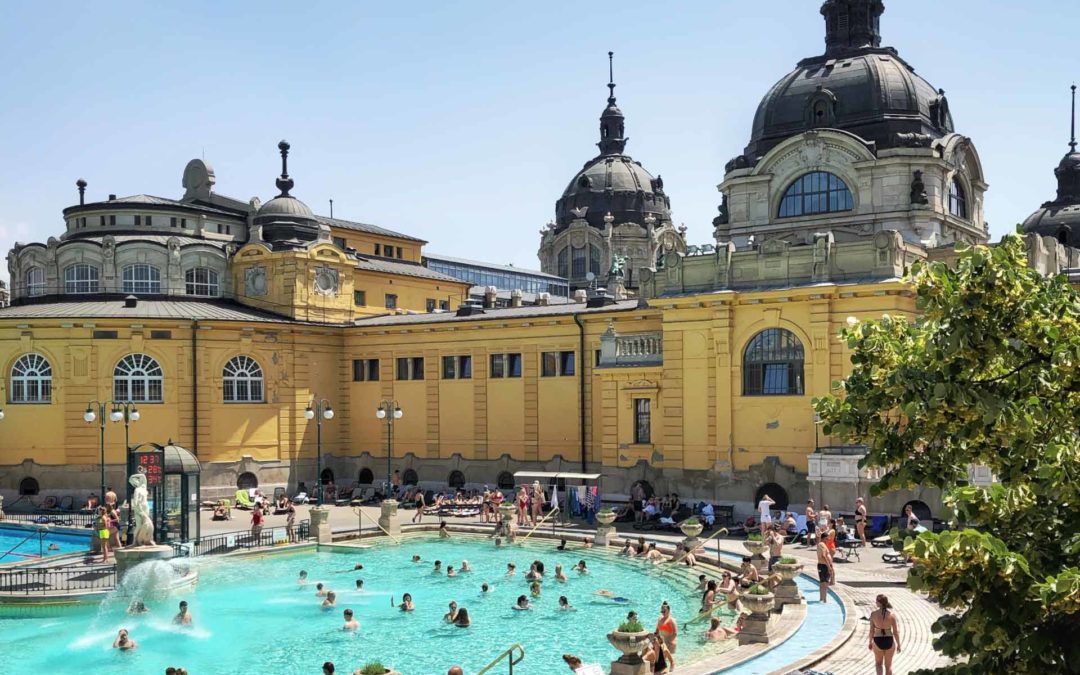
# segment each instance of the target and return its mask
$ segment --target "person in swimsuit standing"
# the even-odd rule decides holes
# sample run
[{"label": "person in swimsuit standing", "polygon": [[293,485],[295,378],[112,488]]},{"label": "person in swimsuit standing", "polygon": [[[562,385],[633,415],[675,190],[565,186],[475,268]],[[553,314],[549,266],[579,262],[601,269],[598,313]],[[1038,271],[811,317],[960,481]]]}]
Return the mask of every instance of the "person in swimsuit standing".
[{"label": "person in swimsuit standing", "polygon": [[522,485],[517,495],[517,512],[518,518],[517,522],[519,526],[527,526],[527,516],[529,500],[529,495],[526,486]]},{"label": "person in swimsuit standing", "polygon": [[867,516],[867,510],[863,498],[860,497],[856,499],[855,518],[855,524],[856,532],[863,548],[867,545],[865,529]]},{"label": "person in swimsuit standing", "polygon": [[805,509],[807,534],[805,543],[808,547],[812,545],[811,542],[814,539],[816,526],[816,515],[814,507],[814,502],[811,498],[807,503],[806,510]]},{"label": "person in swimsuit standing", "polygon": [[766,494],[763,494],[761,499],[758,504],[760,532],[764,536],[772,524],[771,507],[776,502]]},{"label": "person in swimsuit standing", "polygon": [[661,615],[656,626],[656,632],[664,642],[672,654],[676,653],[677,643],[677,623],[671,615],[670,605],[665,600],[661,606],[660,611]]},{"label": "person in swimsuit standing", "polygon": [[819,585],[820,603],[827,603],[828,587],[835,582],[835,578],[832,555],[827,545],[825,536],[818,539],[816,550],[817,556],[817,569],[819,577]]},{"label": "person in swimsuit standing", "polygon": [[663,639],[655,633],[651,633],[647,638],[649,645],[642,657],[645,662],[649,664],[651,673],[662,674],[671,672],[674,668],[675,664],[674,659]]},{"label": "person in swimsuit standing", "polygon": [[532,488],[531,501],[530,505],[531,509],[531,518],[533,526],[536,527],[542,515],[542,511],[545,501],[544,489],[538,481],[534,481]]},{"label": "person in swimsuit standing", "polygon": [[870,635],[869,648],[874,654],[876,675],[892,675],[892,662],[894,655],[901,652],[900,636],[897,618],[887,597],[883,594],[879,594],[876,599],[877,608],[870,616]]}]

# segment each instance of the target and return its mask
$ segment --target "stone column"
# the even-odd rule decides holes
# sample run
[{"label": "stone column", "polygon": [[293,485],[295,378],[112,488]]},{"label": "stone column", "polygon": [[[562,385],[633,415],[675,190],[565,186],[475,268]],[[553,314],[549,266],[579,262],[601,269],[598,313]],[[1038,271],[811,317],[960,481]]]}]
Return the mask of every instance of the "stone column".
[{"label": "stone column", "polygon": [[311,530],[314,534],[318,543],[323,544],[327,544],[332,543],[332,531],[328,520],[329,512],[327,508],[320,506],[311,507],[309,511],[310,524]]},{"label": "stone column", "polygon": [[397,537],[401,535],[400,521],[396,517],[398,510],[398,501],[389,499],[381,502],[381,512],[378,521],[379,526],[388,534],[391,536]]}]

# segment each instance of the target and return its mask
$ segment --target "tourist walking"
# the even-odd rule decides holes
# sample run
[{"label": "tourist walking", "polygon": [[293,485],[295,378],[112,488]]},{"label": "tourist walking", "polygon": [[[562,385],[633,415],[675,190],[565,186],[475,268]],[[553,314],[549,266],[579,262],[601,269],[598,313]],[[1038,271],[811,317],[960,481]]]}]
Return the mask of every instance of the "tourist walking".
[{"label": "tourist walking", "polygon": [[861,496],[856,499],[855,516],[855,528],[862,547],[866,547],[867,543],[865,530],[867,517],[867,511],[864,500]]},{"label": "tourist walking", "polygon": [[421,489],[417,489],[415,499],[415,509],[416,511],[412,519],[412,523],[422,522],[422,518],[426,507],[425,495]]},{"label": "tourist walking", "polygon": [[761,499],[758,504],[760,532],[764,536],[772,525],[771,507],[776,503],[768,494],[763,494]]},{"label": "tourist walking", "polygon": [[892,662],[894,655],[901,652],[900,635],[897,618],[887,597],[883,594],[879,594],[876,599],[877,608],[870,615],[870,634],[869,649],[874,653],[876,675],[893,675]]},{"label": "tourist walking", "polygon": [[835,574],[832,554],[829,549],[827,544],[826,537],[822,536],[818,540],[816,548],[817,562],[817,568],[819,579],[819,599],[821,603],[826,603],[827,599],[828,587],[835,583]]},{"label": "tourist walking", "polygon": [[114,552],[122,548],[122,544],[120,538],[120,515],[114,499],[111,504],[107,502],[105,507],[106,511],[107,528],[109,531],[109,541],[111,550]]}]

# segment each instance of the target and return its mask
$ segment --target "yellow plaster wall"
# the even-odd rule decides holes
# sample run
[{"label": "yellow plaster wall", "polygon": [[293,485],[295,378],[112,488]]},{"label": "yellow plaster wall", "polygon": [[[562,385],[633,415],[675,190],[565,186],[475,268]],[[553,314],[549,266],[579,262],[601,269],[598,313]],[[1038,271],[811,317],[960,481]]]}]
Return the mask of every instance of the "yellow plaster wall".
[{"label": "yellow plaster wall", "polygon": [[[387,244],[391,244],[402,249],[402,256],[398,259],[416,262],[420,262],[422,254],[422,242],[388,236],[371,234],[351,229],[331,226],[332,237],[345,239],[347,247],[352,248],[362,254],[374,255],[374,244],[378,243],[381,247]],[[395,249],[395,256],[383,256],[397,258]]]}]

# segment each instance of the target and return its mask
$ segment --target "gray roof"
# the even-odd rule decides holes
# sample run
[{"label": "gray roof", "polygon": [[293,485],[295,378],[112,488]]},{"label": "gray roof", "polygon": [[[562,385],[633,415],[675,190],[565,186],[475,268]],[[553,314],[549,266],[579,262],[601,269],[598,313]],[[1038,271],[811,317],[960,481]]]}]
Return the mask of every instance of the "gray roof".
[{"label": "gray roof", "polygon": [[456,283],[467,283],[459,279],[429,269],[417,263],[393,259],[362,255],[357,255],[356,268],[364,270],[373,271]]},{"label": "gray roof", "polygon": [[458,316],[452,312],[438,312],[403,315],[387,315],[354,320],[354,324],[359,327],[392,326],[405,326],[437,323],[524,319],[549,317],[568,316],[576,314],[590,314],[617,311],[631,311],[638,307],[638,300],[625,300],[601,307],[589,308],[583,304],[578,304],[547,306],[532,306],[513,308],[486,309],[483,314],[473,314],[466,316]]},{"label": "gray roof", "polygon": [[286,317],[243,306],[235,302],[218,301],[140,300],[134,308],[126,308],[122,299],[112,299],[77,302],[36,303],[0,308],[0,320],[5,319],[167,319],[190,320],[249,321],[279,323],[298,323]]},{"label": "gray roof", "polygon": [[500,264],[454,257],[438,254],[425,254],[422,258],[460,264],[492,270],[524,274],[537,277],[559,281],[566,282],[567,280],[561,277],[535,270]]},{"label": "gray roof", "polygon": [[81,205],[75,205],[64,209],[65,214],[74,209],[94,209],[107,208],[111,206],[126,205],[130,206],[136,205],[166,206],[230,216],[234,218],[243,217],[234,211],[212,207],[201,203],[187,202],[144,194],[139,194],[105,201],[91,202]]},{"label": "gray roof", "polygon": [[427,243],[425,240],[374,225],[317,215],[315,217],[318,222],[329,226],[355,230],[371,234],[382,235],[419,242]]}]

